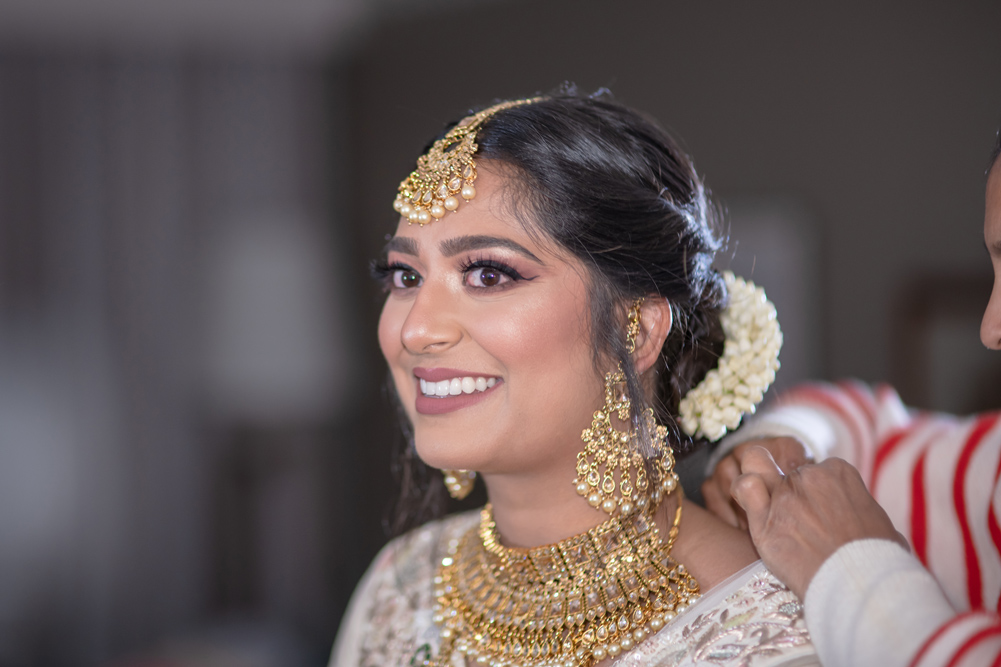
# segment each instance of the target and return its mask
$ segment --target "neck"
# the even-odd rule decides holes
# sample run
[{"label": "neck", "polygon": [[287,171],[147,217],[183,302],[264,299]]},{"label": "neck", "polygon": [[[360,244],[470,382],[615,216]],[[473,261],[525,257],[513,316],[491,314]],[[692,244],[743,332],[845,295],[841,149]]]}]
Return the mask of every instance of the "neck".
[{"label": "neck", "polygon": [[502,475],[483,476],[492,508],[497,531],[505,547],[531,548],[553,543],[584,532],[607,519],[607,515],[593,508],[577,494],[571,482],[572,477],[567,477],[562,484],[554,482],[551,475],[538,475],[528,476],[521,474],[516,476]]},{"label": "neck", "polygon": [[[585,532],[607,520],[608,515],[591,507],[575,490],[568,476],[564,484],[553,484],[551,479],[537,480],[498,475],[491,475],[484,478],[492,508],[497,532],[504,547],[531,548],[555,543]],[[680,498],[679,493],[673,493],[663,502],[656,514],[656,521],[666,539],[666,531]]]}]

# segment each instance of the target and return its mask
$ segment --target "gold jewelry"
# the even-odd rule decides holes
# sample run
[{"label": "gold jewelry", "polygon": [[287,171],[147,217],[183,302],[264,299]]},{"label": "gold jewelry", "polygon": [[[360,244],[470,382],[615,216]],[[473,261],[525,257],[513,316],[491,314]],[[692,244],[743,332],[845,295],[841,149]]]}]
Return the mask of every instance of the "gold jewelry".
[{"label": "gold jewelry", "polygon": [[[586,499],[590,505],[610,515],[618,512],[625,516],[638,509],[645,508],[652,498],[655,505],[659,503],[661,493],[670,493],[678,484],[677,474],[673,472],[674,462],[673,452],[666,443],[667,429],[655,421],[653,412],[650,408],[643,413],[646,430],[650,435],[653,455],[649,467],[655,477],[652,494],[648,492],[651,488],[643,455],[633,443],[638,437],[638,429],[619,431],[612,423],[613,412],[620,421],[629,422],[631,403],[628,394],[625,375],[620,364],[617,370],[605,375],[605,406],[594,413],[591,427],[581,433],[585,449],[577,454],[577,476],[573,481],[577,493]],[[629,310],[626,334],[626,349],[631,354],[634,350],[640,327],[640,317],[643,298],[635,300]]]},{"label": "gold jewelry", "polygon": [[393,204],[393,209],[410,222],[422,226],[443,217],[446,211],[457,211],[460,202],[459,197],[468,201],[475,197],[476,191],[473,184],[477,176],[476,165],[473,156],[477,150],[476,134],[481,125],[499,111],[537,101],[542,98],[531,98],[500,103],[465,118],[434,143],[427,153],[418,158],[416,170],[400,183],[398,194]]},{"label": "gold jewelry", "polygon": [[651,434],[653,455],[649,467],[654,477],[652,486],[643,455],[633,443],[638,437],[638,430],[620,431],[610,421],[613,413],[622,421],[628,420],[631,403],[626,391],[625,377],[621,368],[605,377],[605,407],[594,413],[591,427],[583,431],[581,437],[585,446],[577,457],[577,476],[573,481],[577,493],[586,499],[590,505],[610,515],[616,514],[628,515],[638,509],[644,509],[652,500],[654,505],[658,504],[662,493],[671,493],[678,485],[678,478],[674,470],[674,455],[667,441],[667,428],[656,423],[652,409],[648,409],[643,413],[646,429]]},{"label": "gold jewelry", "polygon": [[489,504],[482,510],[479,530],[470,530],[463,538],[451,542],[434,579],[436,602],[433,619],[440,627],[441,646],[434,665],[451,666],[455,650],[466,655],[466,664],[590,667],[603,659],[624,653],[656,632],[699,597],[699,583],[669,554],[678,535],[682,509],[680,499],[666,542],[653,519],[657,506],[624,517],[614,517],[584,533],[551,545],[526,550],[501,546]]},{"label": "gold jewelry", "polygon": [[472,471],[452,469],[442,469],[444,475],[443,482],[451,497],[458,500],[462,500],[468,496],[474,487],[476,476],[476,472]]},{"label": "gold jewelry", "polygon": [[627,319],[626,342],[626,349],[627,353],[631,354],[635,351],[635,347],[639,332],[641,319],[641,308],[644,300],[642,297],[636,299],[631,306],[628,312]]}]

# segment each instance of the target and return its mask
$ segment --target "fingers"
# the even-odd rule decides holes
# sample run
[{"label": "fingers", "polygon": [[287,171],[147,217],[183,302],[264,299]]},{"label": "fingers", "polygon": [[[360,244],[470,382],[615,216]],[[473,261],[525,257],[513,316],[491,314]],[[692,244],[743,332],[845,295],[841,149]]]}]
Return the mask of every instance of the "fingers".
[{"label": "fingers", "polygon": [[812,456],[801,441],[791,437],[778,437],[760,440],[756,443],[763,446],[769,451],[781,470],[787,474],[812,461]]},{"label": "fingers", "polygon": [[736,501],[747,513],[749,525],[753,536],[756,526],[760,526],[767,514],[771,503],[771,496],[769,488],[762,476],[754,473],[744,473],[734,481],[731,492]]},{"label": "fingers", "polygon": [[717,481],[717,485],[720,489],[729,490],[733,482],[741,472],[739,461],[735,451],[734,454],[726,457],[720,461],[713,474],[713,478]]},{"label": "fingers", "polygon": [[729,487],[721,487],[718,482],[716,476],[705,479],[702,485],[701,489],[704,502],[707,509],[728,524],[735,527],[739,527],[738,519],[734,508],[731,503],[728,491]]},{"label": "fingers", "polygon": [[767,519],[770,510],[772,493],[782,483],[784,476],[767,449],[753,445],[745,451],[741,463],[742,474],[734,480],[730,493],[746,514],[746,524],[753,536],[759,534]]},{"label": "fingers", "polygon": [[[790,472],[811,460],[807,451],[801,441],[788,437],[776,437],[748,441],[739,445],[718,463],[711,476],[702,484],[702,494],[707,508],[728,524],[743,529],[747,528],[746,516],[743,510],[733,502],[731,494],[734,482],[743,472],[760,473],[770,493],[781,479],[783,474]],[[744,463],[751,452],[750,459],[750,468]]]},{"label": "fingers", "polygon": [[773,457],[777,465],[783,473],[788,474],[813,461],[799,452],[783,449],[778,452],[773,452]]},{"label": "fingers", "polygon": [[731,498],[730,491],[733,481],[740,473],[739,465],[734,452],[720,460],[710,477],[705,480],[701,488],[706,507],[729,525],[741,528],[741,519]]},{"label": "fingers", "polygon": [[769,494],[781,483],[784,474],[769,451],[763,447],[757,446],[752,446],[745,451],[741,463],[741,471],[745,474],[759,475],[767,487]]}]

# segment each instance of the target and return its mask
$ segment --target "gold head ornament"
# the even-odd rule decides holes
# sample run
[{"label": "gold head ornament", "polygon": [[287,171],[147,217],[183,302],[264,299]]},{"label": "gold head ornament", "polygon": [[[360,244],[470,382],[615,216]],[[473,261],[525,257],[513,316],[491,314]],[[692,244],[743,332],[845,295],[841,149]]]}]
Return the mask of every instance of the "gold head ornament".
[{"label": "gold head ornament", "polygon": [[461,199],[469,201],[477,195],[474,184],[477,174],[476,162],[473,157],[477,150],[476,135],[481,125],[499,111],[537,101],[542,98],[531,98],[500,103],[464,118],[433,144],[427,153],[418,158],[416,169],[400,184],[397,196],[393,204],[394,210],[413,224],[422,226],[443,217],[447,211],[457,211]]}]

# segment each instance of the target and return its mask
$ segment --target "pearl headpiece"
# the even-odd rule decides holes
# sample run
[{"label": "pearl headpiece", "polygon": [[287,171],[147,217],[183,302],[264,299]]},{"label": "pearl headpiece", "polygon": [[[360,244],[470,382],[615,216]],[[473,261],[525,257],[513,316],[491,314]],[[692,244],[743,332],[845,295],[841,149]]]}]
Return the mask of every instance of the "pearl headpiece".
[{"label": "pearl headpiece", "polygon": [[773,381],[780,365],[778,357],[783,340],[774,305],[767,298],[763,289],[727,271],[723,273],[729,294],[729,304],[721,315],[721,323],[725,335],[724,350],[716,368],[709,371],[703,380],[686,394],[679,404],[679,423],[688,435],[715,441],[737,427],[745,413],[753,414],[764,393]]},{"label": "pearl headpiece", "polygon": [[482,124],[499,111],[537,101],[542,98],[531,98],[500,103],[465,118],[434,143],[427,153],[418,158],[416,169],[400,184],[397,196],[393,204],[394,210],[411,222],[422,226],[443,217],[447,211],[457,211],[461,199],[472,200],[476,194],[474,183],[477,173],[473,156],[477,150],[476,133]]}]

